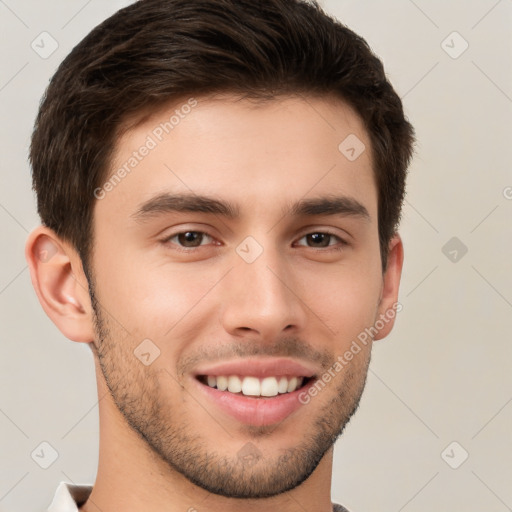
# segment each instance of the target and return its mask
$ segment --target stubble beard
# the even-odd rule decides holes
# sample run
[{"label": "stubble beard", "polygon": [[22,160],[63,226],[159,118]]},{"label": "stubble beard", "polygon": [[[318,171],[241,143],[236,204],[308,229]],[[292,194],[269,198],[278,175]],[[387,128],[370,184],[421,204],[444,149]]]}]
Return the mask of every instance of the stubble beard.
[{"label": "stubble beard", "polygon": [[[267,498],[281,494],[298,486],[310,477],[326,453],[334,444],[357,409],[364,389],[370,357],[370,351],[354,372],[355,364],[342,370],[346,373],[336,389],[331,389],[332,384],[321,393],[333,394],[326,405],[317,408],[317,416],[294,447],[283,450],[271,457],[258,456],[258,451],[250,441],[267,440],[280,425],[268,427],[246,427],[238,455],[219,453],[214,447],[219,445],[208,437],[208,421],[201,424],[202,431],[182,420],[179,425],[173,420],[169,405],[163,401],[160,391],[161,387],[156,374],[140,363],[129,349],[122,350],[123,345],[115,341],[122,339],[121,330],[105,319],[91,285],[90,291],[97,337],[96,353],[103,376],[115,404],[127,423],[141,438],[157,459],[204,490],[225,497],[243,499]],[[239,455],[245,451],[249,450],[249,457]],[[256,451],[251,458],[250,449]]]}]

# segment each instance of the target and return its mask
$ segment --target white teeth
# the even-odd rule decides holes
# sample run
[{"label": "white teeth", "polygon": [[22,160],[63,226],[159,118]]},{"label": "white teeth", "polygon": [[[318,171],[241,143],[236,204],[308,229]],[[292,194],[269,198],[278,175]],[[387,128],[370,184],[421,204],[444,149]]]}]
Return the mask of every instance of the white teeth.
[{"label": "white teeth", "polygon": [[268,396],[266,397],[276,396],[278,393],[278,385],[276,377],[267,377],[262,380],[261,385],[261,396]]},{"label": "white teeth", "polygon": [[287,391],[289,392],[294,391],[297,387],[297,379],[296,377],[292,377],[288,382],[288,387]]},{"label": "white teeth", "polygon": [[224,391],[228,389],[228,381],[227,377],[223,376],[218,376],[216,379],[216,384],[218,389],[222,391]]},{"label": "white teeth", "polygon": [[304,377],[266,377],[260,380],[259,378],[251,376],[241,378],[235,375],[229,376],[213,376],[207,375],[206,380],[209,387],[216,388],[222,391],[228,391],[232,393],[241,393],[247,396],[257,396],[272,397],[281,394],[292,392],[301,387],[304,381]]},{"label": "white teeth", "polygon": [[278,393],[282,394],[287,393],[288,389],[288,379],[285,377],[281,377],[278,384]]},{"label": "white teeth", "polygon": [[261,396],[261,388],[259,379],[255,377],[244,377],[242,385],[242,394],[250,396]]},{"label": "white teeth", "polygon": [[230,376],[228,379],[228,391],[232,393],[238,393],[243,390],[242,389],[242,383],[239,377],[237,376]]}]

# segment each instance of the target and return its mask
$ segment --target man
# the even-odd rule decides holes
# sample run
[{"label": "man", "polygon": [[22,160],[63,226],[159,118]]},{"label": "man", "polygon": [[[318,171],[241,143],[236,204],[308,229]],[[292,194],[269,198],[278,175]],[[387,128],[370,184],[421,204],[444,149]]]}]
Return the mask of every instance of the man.
[{"label": "man", "polygon": [[37,117],[30,154],[42,225],[32,232],[25,247],[34,287],[46,313],[68,339],[89,344],[96,364],[100,420],[99,466],[95,485],[60,484],[50,511],[122,512],[161,511],[345,511],[329,499],[334,443],[358,406],[366,378],[372,343],[390,333],[397,309],[403,250],[397,230],[414,133],[379,61],[361,38],[322,12],[316,4],[296,0],[143,0],[123,9],[92,31],[66,58],[51,81]]}]

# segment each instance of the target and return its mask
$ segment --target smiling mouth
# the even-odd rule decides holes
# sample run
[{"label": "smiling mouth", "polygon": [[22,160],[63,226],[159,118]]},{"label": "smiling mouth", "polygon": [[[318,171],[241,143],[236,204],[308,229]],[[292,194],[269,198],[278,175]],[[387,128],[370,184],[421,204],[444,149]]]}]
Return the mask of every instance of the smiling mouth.
[{"label": "smiling mouth", "polygon": [[222,375],[198,375],[197,379],[203,384],[220,391],[226,391],[233,394],[256,398],[269,398],[294,392],[308,384],[313,378],[298,376],[268,376],[263,378],[259,378],[254,376]]}]

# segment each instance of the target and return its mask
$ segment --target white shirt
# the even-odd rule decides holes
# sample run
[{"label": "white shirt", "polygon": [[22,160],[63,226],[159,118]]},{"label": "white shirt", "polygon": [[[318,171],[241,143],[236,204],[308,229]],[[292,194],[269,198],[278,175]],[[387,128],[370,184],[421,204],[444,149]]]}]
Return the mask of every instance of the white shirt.
[{"label": "white shirt", "polygon": [[46,512],[78,512],[78,507],[85,503],[91,493],[93,486],[85,484],[72,484],[64,482],[61,482],[56,491],[52,503]]}]

